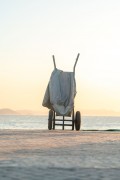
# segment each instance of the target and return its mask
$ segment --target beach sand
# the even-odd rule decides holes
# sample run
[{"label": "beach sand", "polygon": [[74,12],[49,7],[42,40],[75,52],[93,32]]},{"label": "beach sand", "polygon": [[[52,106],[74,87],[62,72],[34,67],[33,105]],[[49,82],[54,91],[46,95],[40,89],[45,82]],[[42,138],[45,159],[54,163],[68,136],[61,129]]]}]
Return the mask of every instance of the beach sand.
[{"label": "beach sand", "polygon": [[51,131],[45,130],[0,130],[0,180],[54,180],[79,180],[79,179],[83,180],[85,179],[92,180],[96,179],[97,180],[101,179],[110,180],[116,180],[120,179],[120,132],[98,131],[72,131],[64,130],[66,131],[58,130]]}]

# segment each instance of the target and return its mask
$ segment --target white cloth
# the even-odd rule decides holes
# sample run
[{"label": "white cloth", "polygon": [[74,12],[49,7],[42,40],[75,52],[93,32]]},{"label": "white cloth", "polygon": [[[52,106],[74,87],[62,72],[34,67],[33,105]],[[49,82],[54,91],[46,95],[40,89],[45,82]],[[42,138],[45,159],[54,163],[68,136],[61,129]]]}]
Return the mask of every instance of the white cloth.
[{"label": "white cloth", "polygon": [[74,107],[74,98],[76,94],[76,84],[74,76],[74,72],[64,72],[61,70],[55,69],[52,73],[45,93],[42,105],[47,108],[52,109],[58,114],[56,115],[64,115],[69,116]]}]

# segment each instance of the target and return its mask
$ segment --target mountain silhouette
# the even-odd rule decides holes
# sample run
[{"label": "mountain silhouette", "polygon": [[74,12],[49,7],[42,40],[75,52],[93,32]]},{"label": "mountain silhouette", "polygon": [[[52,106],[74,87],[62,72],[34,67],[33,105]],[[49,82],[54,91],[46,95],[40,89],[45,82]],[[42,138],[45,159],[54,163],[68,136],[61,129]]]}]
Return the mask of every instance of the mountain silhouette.
[{"label": "mountain silhouette", "polygon": [[2,108],[4,109],[0,109],[0,114],[3,115],[19,115],[19,113],[11,109],[7,108]]}]

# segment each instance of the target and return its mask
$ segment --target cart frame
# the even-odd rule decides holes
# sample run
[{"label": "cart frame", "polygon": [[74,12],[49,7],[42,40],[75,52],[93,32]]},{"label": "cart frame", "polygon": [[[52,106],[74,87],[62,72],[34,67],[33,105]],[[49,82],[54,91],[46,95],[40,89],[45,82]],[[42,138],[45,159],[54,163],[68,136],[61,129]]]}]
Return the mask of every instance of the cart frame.
[{"label": "cart frame", "polygon": [[[74,107],[71,114],[72,118],[70,119],[66,119],[64,118],[69,116],[61,116],[63,117],[62,119],[58,119],[58,117],[56,120],[56,116],[58,116],[54,110],[49,110],[48,125],[48,129],[51,130],[51,129],[55,130],[55,127],[58,126],[62,126],[62,130],[66,129],[65,128],[65,126],[71,126],[73,131],[74,129],[74,125],[76,129],[76,130],[80,130],[81,124],[81,116],[80,111],[77,111],[75,116],[74,109]],[[75,77],[75,68],[80,54],[78,53],[73,69],[74,75]],[[52,55],[54,67],[55,70],[56,68],[56,66],[55,57],[56,56]],[[72,122],[68,124],[69,123],[64,123],[67,122]],[[63,123],[58,123],[58,122],[62,122]]]}]

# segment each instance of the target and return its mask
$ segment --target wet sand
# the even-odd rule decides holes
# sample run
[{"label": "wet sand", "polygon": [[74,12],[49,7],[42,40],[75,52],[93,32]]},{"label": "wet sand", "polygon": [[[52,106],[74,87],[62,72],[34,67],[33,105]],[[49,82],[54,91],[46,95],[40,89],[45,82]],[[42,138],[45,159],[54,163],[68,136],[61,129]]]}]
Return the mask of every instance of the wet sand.
[{"label": "wet sand", "polygon": [[66,131],[58,130],[53,131],[43,130],[0,130],[0,180],[19,180],[23,179],[27,180],[36,180],[40,179],[45,180],[49,179],[50,180],[54,179],[57,180],[67,180],[87,179],[91,180],[108,179],[119,179],[120,173],[120,164],[119,160],[120,146],[120,132],[94,131],[72,131],[64,130]]}]

